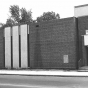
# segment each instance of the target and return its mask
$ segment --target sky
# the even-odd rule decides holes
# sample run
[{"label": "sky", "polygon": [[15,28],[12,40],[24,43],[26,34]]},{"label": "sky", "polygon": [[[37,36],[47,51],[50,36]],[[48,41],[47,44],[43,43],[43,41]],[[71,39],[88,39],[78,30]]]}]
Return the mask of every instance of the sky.
[{"label": "sky", "polygon": [[74,6],[83,5],[84,4],[88,4],[88,0],[0,0],[0,23],[5,23],[7,18],[10,16],[9,9],[10,6],[13,5],[19,5],[20,8],[24,7],[25,8],[28,10],[31,10],[32,11],[32,15],[33,19],[37,19],[35,18],[43,14],[43,12],[54,11],[52,12],[59,13],[61,19],[62,18],[73,17],[74,15]]}]

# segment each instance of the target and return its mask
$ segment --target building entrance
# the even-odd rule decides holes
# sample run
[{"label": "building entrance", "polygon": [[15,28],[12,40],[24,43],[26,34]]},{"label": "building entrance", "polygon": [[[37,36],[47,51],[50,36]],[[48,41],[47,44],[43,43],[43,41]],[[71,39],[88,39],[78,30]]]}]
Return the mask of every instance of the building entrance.
[{"label": "building entrance", "polygon": [[82,48],[82,56],[84,57],[82,57],[84,65],[84,66],[88,66],[88,35],[84,35],[83,43]]},{"label": "building entrance", "polygon": [[88,67],[88,46],[86,46],[86,64]]}]

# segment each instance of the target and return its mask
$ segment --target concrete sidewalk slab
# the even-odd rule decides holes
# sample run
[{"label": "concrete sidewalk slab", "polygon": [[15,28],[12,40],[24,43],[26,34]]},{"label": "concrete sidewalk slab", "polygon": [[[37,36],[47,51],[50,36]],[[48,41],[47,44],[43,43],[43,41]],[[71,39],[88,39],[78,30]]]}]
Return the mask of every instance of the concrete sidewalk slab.
[{"label": "concrete sidewalk slab", "polygon": [[57,71],[59,70],[55,71],[51,71],[53,70],[49,71],[38,71],[40,70],[36,71],[32,70],[33,71],[27,70],[29,71],[21,70],[0,70],[0,75],[22,75],[26,76],[24,75],[29,76],[60,76],[73,77],[88,77],[88,72],[84,72],[72,71]]}]

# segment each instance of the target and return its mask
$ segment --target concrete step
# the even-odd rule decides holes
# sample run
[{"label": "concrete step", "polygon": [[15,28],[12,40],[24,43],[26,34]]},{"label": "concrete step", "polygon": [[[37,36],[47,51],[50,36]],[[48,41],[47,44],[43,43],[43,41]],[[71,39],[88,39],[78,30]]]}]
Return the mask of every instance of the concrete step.
[{"label": "concrete step", "polygon": [[84,67],[80,67],[79,70],[88,70],[88,66],[82,66]]}]

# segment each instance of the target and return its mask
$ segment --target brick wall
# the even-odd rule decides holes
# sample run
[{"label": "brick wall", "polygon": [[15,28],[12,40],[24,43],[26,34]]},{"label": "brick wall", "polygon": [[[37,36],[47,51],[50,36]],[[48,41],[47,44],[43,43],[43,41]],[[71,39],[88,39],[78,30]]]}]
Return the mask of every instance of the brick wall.
[{"label": "brick wall", "polygon": [[[71,69],[76,69],[77,67],[78,55],[77,36],[76,21],[77,20],[74,17],[62,19],[46,22],[38,23],[34,23],[30,24],[30,33],[29,37],[30,47],[30,67],[33,68],[59,68],[66,69],[64,68]],[[63,57],[64,55],[68,55],[68,63],[64,63]]]},{"label": "brick wall", "polygon": [[4,59],[4,29],[2,28],[0,28],[0,69],[3,68],[4,68],[4,62],[5,64]]}]

